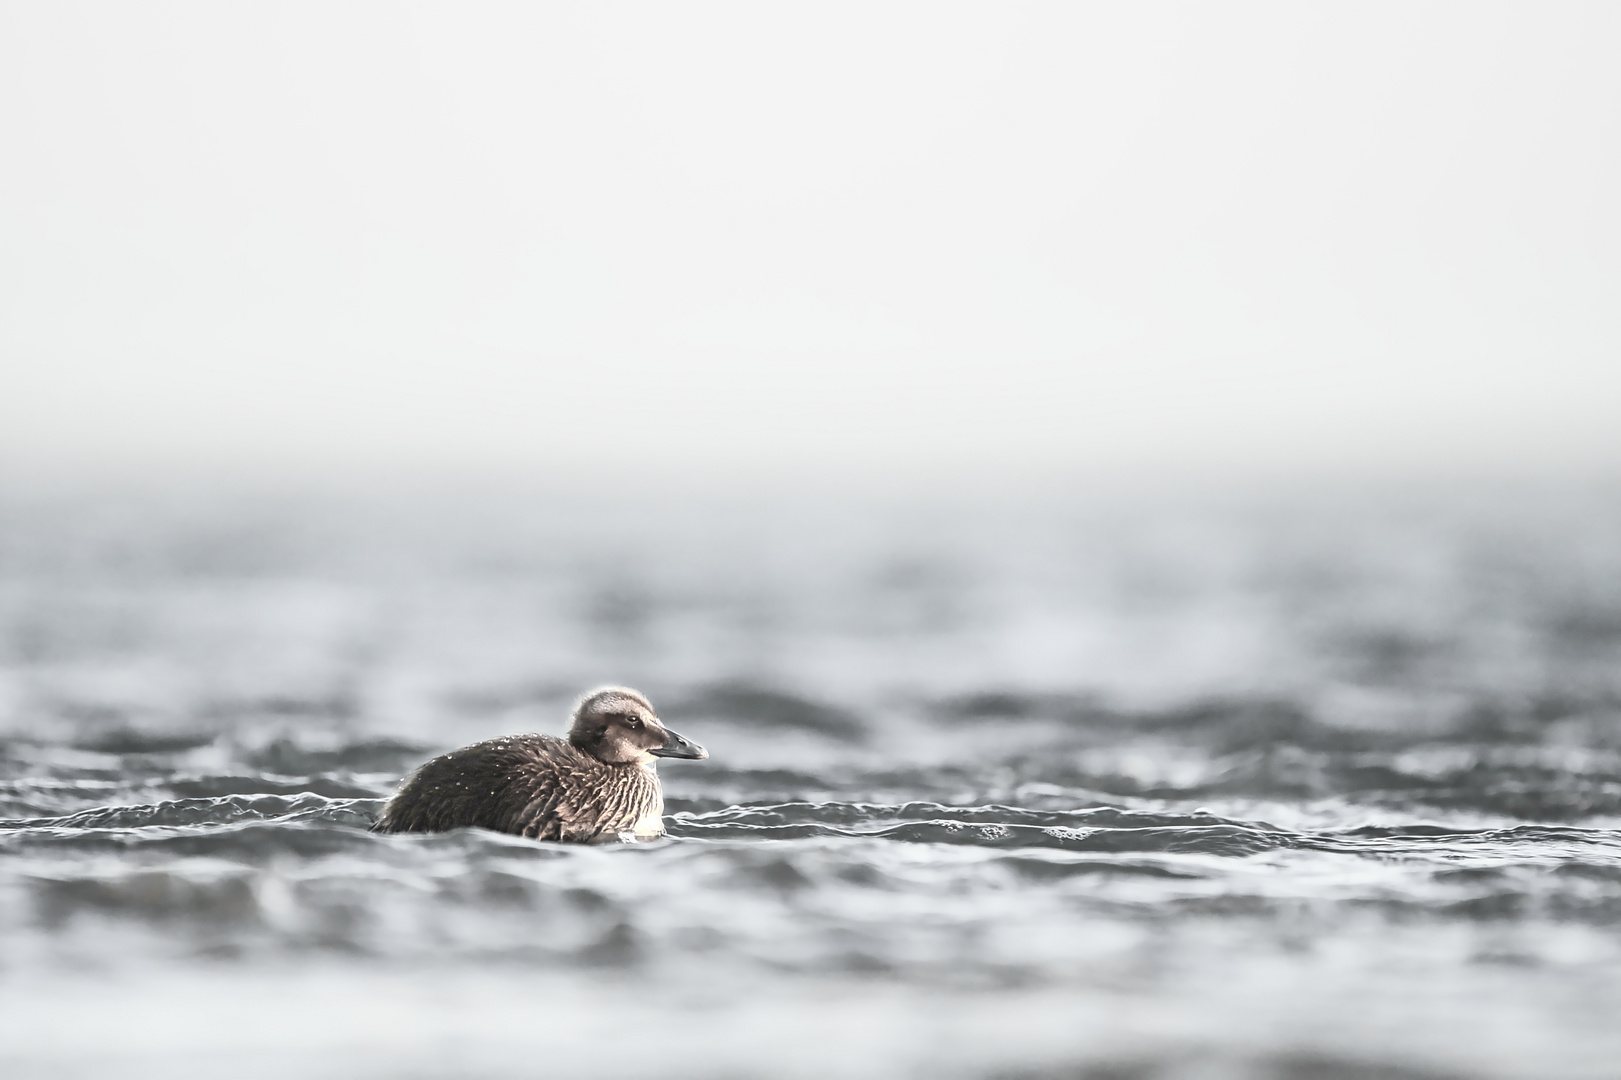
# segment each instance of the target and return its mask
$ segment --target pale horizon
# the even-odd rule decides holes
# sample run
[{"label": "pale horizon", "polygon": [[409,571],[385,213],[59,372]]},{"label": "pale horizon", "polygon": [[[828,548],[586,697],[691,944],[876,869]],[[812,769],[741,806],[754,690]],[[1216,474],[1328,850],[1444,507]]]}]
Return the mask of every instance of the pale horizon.
[{"label": "pale horizon", "polygon": [[1035,480],[1605,476],[1621,473],[1621,210],[1621,9],[1606,4],[840,6],[22,5],[0,5],[0,405],[0,477],[240,479],[300,484],[422,477],[550,482],[614,478],[852,483]]}]

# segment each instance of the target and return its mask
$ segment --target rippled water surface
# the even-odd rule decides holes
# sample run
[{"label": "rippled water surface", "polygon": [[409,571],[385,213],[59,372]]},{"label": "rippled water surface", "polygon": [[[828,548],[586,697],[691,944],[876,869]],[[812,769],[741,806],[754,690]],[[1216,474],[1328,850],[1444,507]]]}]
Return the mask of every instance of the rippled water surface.
[{"label": "rippled water surface", "polygon": [[[1619,1077],[1621,1064],[1621,498],[1614,488],[1151,501],[1030,499],[952,505],[643,500],[635,508],[559,496],[269,498],[5,496],[0,502],[0,1062],[7,1076],[373,1076],[1211,1078]],[[710,747],[711,761],[664,763],[669,838],[642,845],[569,848],[474,831],[416,838],[365,831],[400,776],[433,753],[504,732],[560,729],[578,691],[611,680],[646,690],[670,725]]]}]

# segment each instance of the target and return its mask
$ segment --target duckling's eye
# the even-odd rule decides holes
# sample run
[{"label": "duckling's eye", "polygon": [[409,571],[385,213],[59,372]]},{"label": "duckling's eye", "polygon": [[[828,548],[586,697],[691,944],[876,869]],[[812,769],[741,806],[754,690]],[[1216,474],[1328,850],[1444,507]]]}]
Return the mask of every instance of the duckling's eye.
[{"label": "duckling's eye", "polygon": [[627,725],[632,728],[641,728],[643,723],[639,717],[633,716],[627,716]]}]

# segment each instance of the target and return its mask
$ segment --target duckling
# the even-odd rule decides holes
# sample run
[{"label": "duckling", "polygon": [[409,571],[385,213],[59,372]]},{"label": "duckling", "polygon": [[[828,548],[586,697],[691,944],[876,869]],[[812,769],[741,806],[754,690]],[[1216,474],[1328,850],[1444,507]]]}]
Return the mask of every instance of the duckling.
[{"label": "duckling", "polygon": [[544,734],[523,734],[489,740],[431,759],[409,776],[385,806],[373,832],[438,832],[472,826],[544,840],[579,843],[659,838],[663,833],[663,797],[655,763],[658,757],[706,759],[707,750],[663,726],[645,695],[626,687],[606,687],[589,692],[577,703],[566,740]]}]

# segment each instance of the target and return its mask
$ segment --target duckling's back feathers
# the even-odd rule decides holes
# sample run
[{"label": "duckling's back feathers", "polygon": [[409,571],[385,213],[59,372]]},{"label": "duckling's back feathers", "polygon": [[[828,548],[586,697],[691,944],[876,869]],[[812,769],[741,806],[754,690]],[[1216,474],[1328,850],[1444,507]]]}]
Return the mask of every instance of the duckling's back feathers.
[{"label": "duckling's back feathers", "polygon": [[612,839],[630,831],[645,838],[661,834],[663,802],[659,780],[651,763],[611,764],[601,762],[559,738],[538,733],[492,739],[434,758],[415,771],[386,805],[373,832],[441,832],[464,827],[478,827],[545,840],[577,842]]}]

